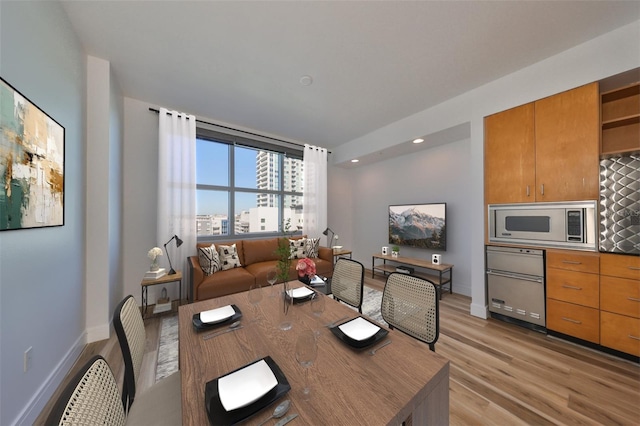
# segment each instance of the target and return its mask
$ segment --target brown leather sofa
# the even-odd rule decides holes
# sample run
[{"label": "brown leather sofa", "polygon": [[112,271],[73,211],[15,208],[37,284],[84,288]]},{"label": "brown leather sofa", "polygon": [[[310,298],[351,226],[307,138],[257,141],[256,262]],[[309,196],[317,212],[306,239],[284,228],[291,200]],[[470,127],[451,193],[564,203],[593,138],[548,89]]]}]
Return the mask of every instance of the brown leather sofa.
[{"label": "brown leather sofa", "polygon": [[[195,301],[208,299],[248,290],[251,285],[257,282],[263,285],[269,285],[266,280],[267,272],[275,267],[278,262],[278,257],[276,253],[279,237],[269,239],[241,240],[226,242],[215,242],[216,248],[220,245],[230,245],[235,244],[239,259],[242,266],[222,271],[218,271],[211,275],[205,275],[200,265],[198,255],[188,257],[190,268],[190,300]],[[318,258],[312,258],[316,265],[317,276],[331,277],[333,272],[333,254],[331,248],[319,247],[318,252]],[[291,280],[297,279],[298,275],[296,270],[297,260],[292,258],[289,276]],[[208,247],[212,243],[198,243],[196,247]]]}]

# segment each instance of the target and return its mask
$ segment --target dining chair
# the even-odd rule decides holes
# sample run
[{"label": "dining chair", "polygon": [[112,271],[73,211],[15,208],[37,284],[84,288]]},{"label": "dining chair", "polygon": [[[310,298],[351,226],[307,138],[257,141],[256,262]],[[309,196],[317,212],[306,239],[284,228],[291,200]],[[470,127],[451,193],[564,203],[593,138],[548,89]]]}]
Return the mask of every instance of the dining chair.
[{"label": "dining chair", "polygon": [[122,352],[125,368],[122,395],[122,404],[127,414],[127,424],[134,424],[173,425],[182,423],[181,387],[180,370],[165,378],[158,381],[142,393],[136,391],[145,352],[146,338],[144,323],[140,310],[133,296],[129,295],[119,303],[115,310],[114,317],[114,326]]},{"label": "dining chair", "polygon": [[360,313],[362,313],[363,290],[364,280],[364,267],[362,263],[351,259],[343,258],[339,258],[335,264],[333,274],[331,278],[331,289],[334,299],[338,300],[357,308]]},{"label": "dining chair", "polygon": [[429,280],[403,273],[394,272],[388,275],[384,288],[381,305],[381,313],[383,318],[389,325],[391,329],[395,328],[411,336],[428,344],[430,349],[435,352],[435,344],[439,336],[439,303],[437,286]]},{"label": "dining chair", "polygon": [[94,355],[73,377],[64,389],[55,403],[49,415],[45,424],[62,426],[81,425],[101,425],[120,426],[126,424],[126,418],[117,383],[112,371],[104,358],[99,355]]}]

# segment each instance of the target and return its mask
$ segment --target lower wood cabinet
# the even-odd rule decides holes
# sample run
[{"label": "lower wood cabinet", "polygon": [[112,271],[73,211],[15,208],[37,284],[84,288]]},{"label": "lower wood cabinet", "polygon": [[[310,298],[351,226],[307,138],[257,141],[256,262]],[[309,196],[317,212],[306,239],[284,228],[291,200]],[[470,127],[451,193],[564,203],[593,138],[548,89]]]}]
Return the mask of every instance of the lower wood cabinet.
[{"label": "lower wood cabinet", "polygon": [[611,254],[601,254],[600,296],[600,312],[601,345],[619,351],[640,357],[640,257]]},{"label": "lower wood cabinet", "polygon": [[547,328],[551,330],[597,344],[600,343],[600,332],[599,309],[592,308],[547,298],[547,310],[546,314]]},{"label": "lower wood cabinet", "polygon": [[603,311],[600,313],[601,327],[601,345],[613,349],[636,356],[640,356],[640,319]]},{"label": "lower wood cabinet", "polygon": [[599,306],[599,276],[594,274],[578,272],[549,268],[547,271],[547,297],[561,301],[564,301],[597,309]]},{"label": "lower wood cabinet", "polygon": [[595,253],[565,250],[547,250],[546,265],[546,304],[547,310],[546,315],[547,329],[553,331],[597,344],[600,344],[600,330],[599,313],[600,297],[599,274],[599,255]]}]

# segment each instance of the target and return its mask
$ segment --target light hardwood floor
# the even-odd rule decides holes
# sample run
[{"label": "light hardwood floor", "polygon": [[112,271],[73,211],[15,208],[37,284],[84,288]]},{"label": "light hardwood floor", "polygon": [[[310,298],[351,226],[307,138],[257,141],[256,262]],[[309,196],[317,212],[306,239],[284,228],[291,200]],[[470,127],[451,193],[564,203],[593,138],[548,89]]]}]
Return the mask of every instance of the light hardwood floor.
[{"label": "light hardwood floor", "polygon": [[[470,297],[445,293],[440,305],[440,336],[435,350],[450,360],[450,425],[516,425],[573,424],[640,425],[640,368],[637,364],[517,326],[494,320],[483,320],[469,315]],[[154,381],[161,319],[157,317],[145,320],[147,335],[147,352],[143,363],[141,392]],[[77,364],[98,352],[105,357],[121,382],[123,372],[122,359],[115,334],[111,339],[89,345]],[[371,273],[366,271],[365,285],[381,290],[385,282],[381,279],[370,279]],[[37,424],[43,424],[50,407],[51,401],[41,414]]]}]

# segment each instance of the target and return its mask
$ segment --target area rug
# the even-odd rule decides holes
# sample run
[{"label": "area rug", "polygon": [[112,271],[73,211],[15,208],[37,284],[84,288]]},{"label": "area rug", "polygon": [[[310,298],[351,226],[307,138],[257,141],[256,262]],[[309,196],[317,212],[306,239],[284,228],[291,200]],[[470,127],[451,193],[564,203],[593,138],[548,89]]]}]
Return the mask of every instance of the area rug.
[{"label": "area rug", "polygon": [[[158,381],[170,375],[178,369],[178,317],[176,313],[162,318],[155,380]],[[363,313],[380,324],[386,326],[388,325],[382,318],[380,311],[382,292],[366,287],[365,286],[363,300]]]}]

